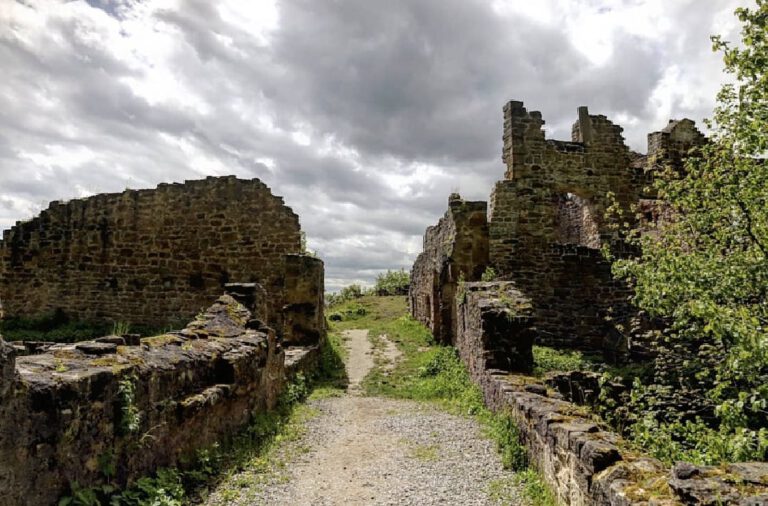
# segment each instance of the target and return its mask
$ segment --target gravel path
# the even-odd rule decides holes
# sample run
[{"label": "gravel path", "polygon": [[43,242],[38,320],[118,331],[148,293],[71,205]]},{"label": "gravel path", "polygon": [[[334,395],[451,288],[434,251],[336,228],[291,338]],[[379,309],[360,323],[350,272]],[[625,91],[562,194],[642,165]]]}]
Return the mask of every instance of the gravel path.
[{"label": "gravel path", "polygon": [[[347,395],[310,402],[319,413],[307,422],[307,433],[298,441],[288,443],[284,455],[290,455],[289,462],[280,469],[272,471],[267,479],[253,480],[250,469],[227,480],[211,497],[208,504],[317,506],[334,505],[480,505],[500,504],[488,494],[493,489],[507,483],[504,504],[518,504],[507,488],[513,473],[504,470],[491,442],[481,436],[480,429],[474,420],[445,413],[430,405],[414,402],[361,396],[360,382],[373,366],[372,350],[365,331],[347,331],[346,343],[349,350],[348,369],[350,384]],[[230,482],[241,482],[238,497],[225,496],[222,491],[232,487]]]}]

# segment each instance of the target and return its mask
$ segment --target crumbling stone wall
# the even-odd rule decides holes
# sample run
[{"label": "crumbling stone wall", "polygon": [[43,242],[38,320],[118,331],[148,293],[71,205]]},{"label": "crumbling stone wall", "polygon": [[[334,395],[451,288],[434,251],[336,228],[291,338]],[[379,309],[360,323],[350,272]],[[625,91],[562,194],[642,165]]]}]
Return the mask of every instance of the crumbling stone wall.
[{"label": "crumbling stone wall", "polygon": [[284,337],[286,345],[297,345],[302,346],[316,344],[321,341],[325,333],[326,325],[324,313],[324,269],[323,262],[317,258],[306,255],[287,255],[284,284],[285,290],[285,304],[282,309],[284,330]]},{"label": "crumbling stone wall", "polygon": [[455,320],[455,300],[457,288],[461,280],[479,280],[488,263],[488,229],[485,202],[464,201],[458,194],[452,194],[449,198],[449,209],[436,226],[428,228],[424,238],[424,252],[419,255],[412,269],[409,301],[412,315],[432,330],[434,337],[442,342],[450,343],[455,333],[453,328]]},{"label": "crumbling stone wall", "polygon": [[[627,247],[604,217],[608,208],[615,205],[624,210],[626,220],[632,222],[635,215],[634,206],[638,206],[644,220],[655,221],[663,214],[650,185],[655,170],[666,165],[678,168],[689,150],[706,141],[690,120],[673,121],[663,131],[649,134],[649,155],[632,153],[623,141],[622,129],[601,115],[590,115],[586,107],[579,107],[570,142],[546,139],[541,114],[526,109],[521,102],[511,101],[504,107],[503,160],[507,167],[504,180],[497,182],[490,197],[486,221],[466,222],[465,236],[475,236],[488,258],[464,268],[466,281],[476,281],[485,266],[492,266],[500,279],[514,281],[517,288],[530,299],[537,324],[537,341],[544,344],[604,351],[610,358],[625,354],[626,342],[606,320],[626,323],[634,312],[627,302],[631,292],[623,283],[615,280],[600,250],[606,244],[618,257],[627,253]],[[456,334],[451,322],[455,322],[455,302],[447,294],[455,294],[456,276],[448,276],[450,262],[467,248],[452,240],[451,208],[438,225],[427,230],[424,251],[415,262],[412,276],[411,303],[413,316],[429,326],[440,340],[450,342]]]},{"label": "crumbling stone wall", "polygon": [[[0,506],[55,504],[73,481],[86,488],[104,482],[103,462],[111,462],[116,468],[115,483],[121,486],[162,466],[174,466],[197,451],[234,434],[252,419],[254,415],[274,407],[285,381],[296,370],[308,370],[316,360],[319,345],[290,349],[290,361],[286,361],[284,349],[274,331],[256,318],[254,312],[227,294],[180,331],[140,340],[132,336],[114,336],[73,344],[54,344],[45,353],[15,357],[15,353],[24,351],[24,346],[0,342]],[[237,285],[229,287],[238,298],[259,307],[257,286]],[[132,396],[125,395],[126,384],[135,390]]]},{"label": "crumbling stone wall", "polygon": [[241,180],[231,176],[163,185],[151,190],[128,190],[122,193],[98,195],[65,203],[54,202],[37,217],[5,231],[0,246],[0,296],[5,302],[7,316],[32,316],[59,309],[77,319],[126,321],[132,323],[164,325],[171,321],[184,321],[197,313],[219,294],[230,280],[259,282],[270,295],[268,322],[282,332],[281,312],[284,302],[286,255],[301,252],[299,217],[260,180]]},{"label": "crumbling stone wall", "polygon": [[589,114],[586,107],[579,108],[578,119],[573,127],[571,142],[545,139],[541,114],[535,111],[529,113],[521,102],[512,101],[504,107],[504,141],[503,160],[507,166],[505,179],[496,184],[489,205],[490,262],[505,279],[515,280],[519,289],[532,299],[541,341],[549,344],[601,349],[609,307],[619,311],[629,293],[610,278],[610,267],[598,250],[603,243],[616,246],[615,234],[603,217],[612,203],[607,194],[613,194],[618,205],[627,210],[642,197],[647,181],[642,170],[632,168],[630,152],[621,135],[622,128],[612,123],[604,116]]},{"label": "crumbling stone wall", "polygon": [[533,371],[533,359],[532,348],[536,332],[532,325],[531,302],[509,282],[474,282],[464,284],[463,291],[457,302],[457,320],[455,346],[473,378],[480,378],[487,369],[493,369],[529,373]]},{"label": "crumbling stone wall", "polygon": [[687,118],[682,120],[670,120],[667,126],[659,132],[649,133],[648,138],[648,152],[646,164],[652,167],[667,165],[678,170],[682,169],[686,157],[692,149],[703,146],[706,142],[705,136],[695,127],[695,123]]},{"label": "crumbling stone wall", "polygon": [[[619,435],[608,430],[541,380],[526,374],[534,366],[531,350],[536,324],[530,301],[510,282],[466,283],[465,295],[458,300],[456,346],[473,379],[481,388],[487,405],[493,410],[507,413],[516,423],[532,464],[539,470],[557,496],[558,504],[573,506],[695,505],[714,504],[755,505],[768,503],[768,463],[758,462],[731,464],[724,468],[677,463],[671,471],[657,460],[639,455],[627,450]],[[506,320],[508,325],[499,325]]]}]

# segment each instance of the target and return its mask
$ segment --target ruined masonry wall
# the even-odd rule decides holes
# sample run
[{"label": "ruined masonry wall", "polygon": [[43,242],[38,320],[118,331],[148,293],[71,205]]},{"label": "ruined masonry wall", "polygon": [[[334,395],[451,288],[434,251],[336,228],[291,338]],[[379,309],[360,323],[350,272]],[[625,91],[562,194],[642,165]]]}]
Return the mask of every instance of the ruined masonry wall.
[{"label": "ruined masonry wall", "polygon": [[620,506],[728,504],[751,505],[768,504],[768,463],[758,462],[729,464],[724,474],[722,467],[694,466],[680,462],[670,471],[657,460],[625,451],[619,436],[597,423],[580,408],[549,388],[539,379],[525,374],[533,366],[531,351],[534,323],[529,301],[511,282],[467,283],[464,301],[459,303],[456,346],[473,379],[483,392],[486,404],[494,411],[506,412],[516,423],[532,464],[539,470],[556,495],[558,504],[570,506]]},{"label": "ruined masonry wall", "polygon": [[259,282],[270,295],[269,323],[280,329],[279,315],[283,302],[285,254],[301,252],[299,218],[259,180],[241,180],[231,176],[187,182],[183,184],[162,184],[155,189],[100,195],[64,203],[54,202],[37,217],[5,231],[0,246],[0,298],[5,305],[6,316],[32,316],[59,309],[81,320],[116,320],[137,323],[164,325],[172,321],[184,321],[196,314],[221,292],[228,281]]},{"label": "ruined masonry wall", "polygon": [[465,201],[456,193],[449,198],[449,208],[437,225],[428,228],[424,240],[424,252],[417,258],[411,273],[411,287],[409,291],[409,301],[412,315],[430,329],[437,340],[450,344],[455,333],[455,297],[458,284],[462,279],[466,281],[479,280],[488,264],[488,228],[486,214],[487,203]]},{"label": "ruined masonry wall", "polygon": [[[43,354],[15,357],[15,374],[4,374],[14,370],[13,355],[6,353],[12,345],[0,341],[1,382],[0,401],[0,506],[55,504],[73,481],[86,488],[105,482],[102,467],[106,461],[115,465],[114,483],[122,486],[162,466],[173,466],[194,455],[196,450],[232,435],[251,420],[252,415],[274,408],[286,376],[285,357],[273,330],[252,319],[249,310],[226,294],[180,332],[139,340],[115,336],[87,342],[54,345]],[[135,408],[137,426],[128,427],[125,407]],[[120,390],[126,382],[136,388],[132,402]]]},{"label": "ruined masonry wall", "polygon": [[504,149],[502,157],[507,166],[504,180],[497,183],[491,196],[489,208],[490,262],[504,279],[514,280],[519,288],[534,302],[541,343],[602,350],[609,307],[625,312],[627,290],[612,280],[608,263],[603,260],[599,248],[603,242],[620,248],[612,231],[604,221],[605,212],[611,204],[606,194],[612,193],[621,207],[628,209],[641,198],[647,181],[643,170],[630,165],[630,152],[621,136],[622,129],[600,115],[590,115],[585,107],[580,108],[570,142],[545,139],[541,113],[527,111],[521,102],[509,102],[504,109]]}]

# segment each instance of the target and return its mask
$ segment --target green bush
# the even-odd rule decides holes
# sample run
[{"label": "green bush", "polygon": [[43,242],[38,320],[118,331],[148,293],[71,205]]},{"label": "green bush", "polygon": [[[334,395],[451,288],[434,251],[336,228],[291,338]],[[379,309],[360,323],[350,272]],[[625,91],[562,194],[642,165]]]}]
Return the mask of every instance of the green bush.
[{"label": "green bush", "polygon": [[408,292],[410,284],[410,277],[409,273],[402,269],[401,270],[395,271],[387,270],[387,272],[378,275],[373,289],[375,294],[381,296],[406,295]]},{"label": "green bush", "polygon": [[328,293],[325,297],[325,302],[328,307],[333,307],[359,298],[363,296],[364,292],[361,286],[357,284],[353,284],[342,288],[338,294],[334,293]]},{"label": "green bush", "polygon": [[591,370],[595,369],[595,363],[584,356],[582,352],[574,350],[561,350],[544,346],[533,346],[534,368],[534,374],[540,375],[546,372],[557,371],[574,371]]},{"label": "green bush", "polygon": [[[768,0],[756,0],[751,8],[738,8],[735,13],[742,24],[740,43],[732,44],[713,36],[713,47],[724,54],[725,72],[733,77],[719,91],[713,120],[707,122],[711,132],[708,143],[690,153],[683,168],[659,167],[654,185],[659,199],[666,205],[665,218],[653,226],[653,233],[641,234],[628,223],[634,220],[618,205],[611,206],[616,228],[641,252],[638,256],[614,261],[613,273],[635,287],[634,303],[665,327],[658,338],[653,382],[637,393],[638,406],[656,414],[660,438],[644,437],[648,423],[643,417],[634,429],[637,440],[652,447],[663,443],[671,454],[689,453],[696,448],[712,453],[701,460],[765,459],[765,432],[768,422],[768,209],[765,192],[768,187],[768,85]],[[723,447],[720,440],[738,440],[737,447]],[[709,427],[706,431],[692,413],[701,415]]]}]

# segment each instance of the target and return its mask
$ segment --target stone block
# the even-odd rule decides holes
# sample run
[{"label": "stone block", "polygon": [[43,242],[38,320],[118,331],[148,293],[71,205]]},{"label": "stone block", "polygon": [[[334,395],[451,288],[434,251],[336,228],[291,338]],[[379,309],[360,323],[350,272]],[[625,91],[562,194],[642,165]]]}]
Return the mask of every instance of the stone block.
[{"label": "stone block", "polygon": [[3,340],[0,335],[0,399],[5,398],[8,393],[11,392],[16,381],[16,368],[15,364],[17,351],[13,346]]}]

